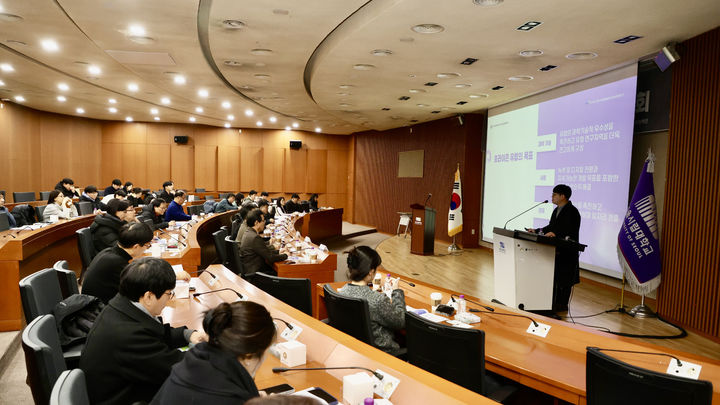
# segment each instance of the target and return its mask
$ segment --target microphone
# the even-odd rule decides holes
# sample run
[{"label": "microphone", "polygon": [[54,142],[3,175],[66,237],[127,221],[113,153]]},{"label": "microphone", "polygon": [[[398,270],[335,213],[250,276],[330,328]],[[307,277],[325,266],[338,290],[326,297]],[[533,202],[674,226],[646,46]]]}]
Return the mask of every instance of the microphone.
[{"label": "microphone", "polygon": [[518,217],[544,203],[548,203],[548,200],[545,200],[535,205],[519,214],[513,217],[506,222],[503,228],[504,229],[506,229],[507,224]]},{"label": "microphone", "polygon": [[[489,306],[484,305],[480,303],[470,300],[466,297],[464,299],[468,302],[470,302],[483,308],[488,311],[493,312],[495,311],[495,309]],[[456,301],[454,297],[457,296],[458,296],[459,299],[459,296],[455,294],[451,294],[451,298],[454,303]]]},{"label": "microphone", "polygon": [[239,292],[231,288],[222,288],[220,289],[207,291],[205,292],[193,293],[193,298],[197,297],[201,295],[218,292],[227,290],[232,291],[237,294],[237,295],[240,299],[244,298]]},{"label": "microphone", "polygon": [[212,278],[217,280],[217,276],[216,276],[212,273],[204,269],[203,270],[191,271],[186,273],[193,275],[199,275],[202,273],[206,273],[212,277]]},{"label": "microphone", "polygon": [[427,204],[431,198],[432,196],[431,192],[430,194],[429,192],[428,195],[424,204],[422,205],[427,205]]},{"label": "microphone", "polygon": [[639,351],[622,350],[618,349],[613,349],[594,347],[586,347],[589,349],[594,349],[598,351],[605,351],[618,352],[629,353],[642,354],[662,356],[671,357],[677,362],[677,367],[681,367],[682,365],[681,361],[676,357],[670,354],[662,353],[645,352]]},{"label": "microphone", "polygon": [[276,367],[272,368],[272,373],[277,373],[289,371],[302,370],[314,371],[315,370],[330,370],[351,369],[355,369],[368,371],[380,380],[381,380],[385,377],[379,373],[367,368],[361,367],[347,366],[349,367],[328,367],[306,368],[294,368]]},{"label": "microphone", "polygon": [[525,318],[530,320],[536,328],[537,327],[539,326],[537,322],[532,318],[528,316],[524,315],[516,314],[504,313],[500,313],[492,311],[484,311],[473,308],[468,309],[469,312],[484,313],[499,315],[517,317]]},{"label": "microphone", "polygon": [[399,281],[400,281],[409,285],[412,287],[415,287],[415,284],[411,282],[404,280],[400,278],[399,277]]},{"label": "microphone", "polygon": [[291,330],[294,329],[293,325],[290,323],[281,318],[271,318],[274,320],[280,321],[284,323],[287,327],[287,328]]}]

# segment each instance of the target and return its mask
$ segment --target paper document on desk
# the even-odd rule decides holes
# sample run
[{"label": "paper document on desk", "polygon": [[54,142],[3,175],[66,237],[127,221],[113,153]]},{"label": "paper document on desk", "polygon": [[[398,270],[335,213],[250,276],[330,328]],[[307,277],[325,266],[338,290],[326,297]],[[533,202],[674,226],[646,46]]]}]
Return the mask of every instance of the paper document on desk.
[{"label": "paper document on desk", "polygon": [[446,318],[438,315],[436,315],[429,312],[421,315],[419,315],[423,318],[428,320],[432,322],[440,323],[449,319]]},{"label": "paper document on desk", "polygon": [[175,264],[177,265],[172,265],[172,268],[176,275],[180,272],[184,271],[183,265],[181,264]]},{"label": "paper document on desk", "polygon": [[184,299],[189,298],[189,283],[185,281],[181,280],[177,280],[176,282],[174,292],[175,290],[175,298],[178,299]]}]

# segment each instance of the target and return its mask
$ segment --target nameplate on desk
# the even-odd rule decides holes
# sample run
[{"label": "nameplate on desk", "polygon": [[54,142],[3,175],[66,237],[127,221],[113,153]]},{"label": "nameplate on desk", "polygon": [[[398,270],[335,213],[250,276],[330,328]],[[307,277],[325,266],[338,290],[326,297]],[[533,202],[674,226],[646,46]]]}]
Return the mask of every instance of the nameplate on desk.
[{"label": "nameplate on desk", "polygon": [[528,333],[541,337],[545,338],[547,335],[551,327],[550,325],[544,324],[537,322],[538,326],[536,326],[531,322],[529,328],[528,326],[527,333]]}]

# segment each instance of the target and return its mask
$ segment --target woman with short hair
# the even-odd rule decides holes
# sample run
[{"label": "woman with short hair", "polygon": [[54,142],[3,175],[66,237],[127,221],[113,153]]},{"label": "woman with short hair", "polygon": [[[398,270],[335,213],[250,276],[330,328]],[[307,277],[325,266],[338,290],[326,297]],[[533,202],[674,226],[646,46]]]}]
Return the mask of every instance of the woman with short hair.
[{"label": "woman with short hair", "polygon": [[71,199],[65,196],[61,191],[56,189],[50,192],[50,193],[47,205],[43,213],[42,222],[50,222],[51,216],[58,216],[59,219],[70,219],[78,216],[77,210]]}]

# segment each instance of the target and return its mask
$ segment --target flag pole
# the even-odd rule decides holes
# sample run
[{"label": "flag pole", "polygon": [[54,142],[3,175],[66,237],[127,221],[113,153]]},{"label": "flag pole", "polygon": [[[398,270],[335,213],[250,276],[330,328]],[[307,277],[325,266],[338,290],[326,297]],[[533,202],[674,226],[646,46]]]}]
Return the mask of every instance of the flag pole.
[{"label": "flag pole", "polygon": [[[448,247],[448,251],[450,255],[458,255],[462,253],[462,249],[456,244],[456,234],[454,234],[452,244]],[[460,163],[458,162],[457,164],[456,171],[459,172],[460,168]]]},{"label": "flag pole", "polygon": [[624,304],[624,300],[625,280],[625,275],[623,271],[622,284],[621,291],[620,306],[618,310],[618,311],[622,313],[626,312],[625,306]]}]

